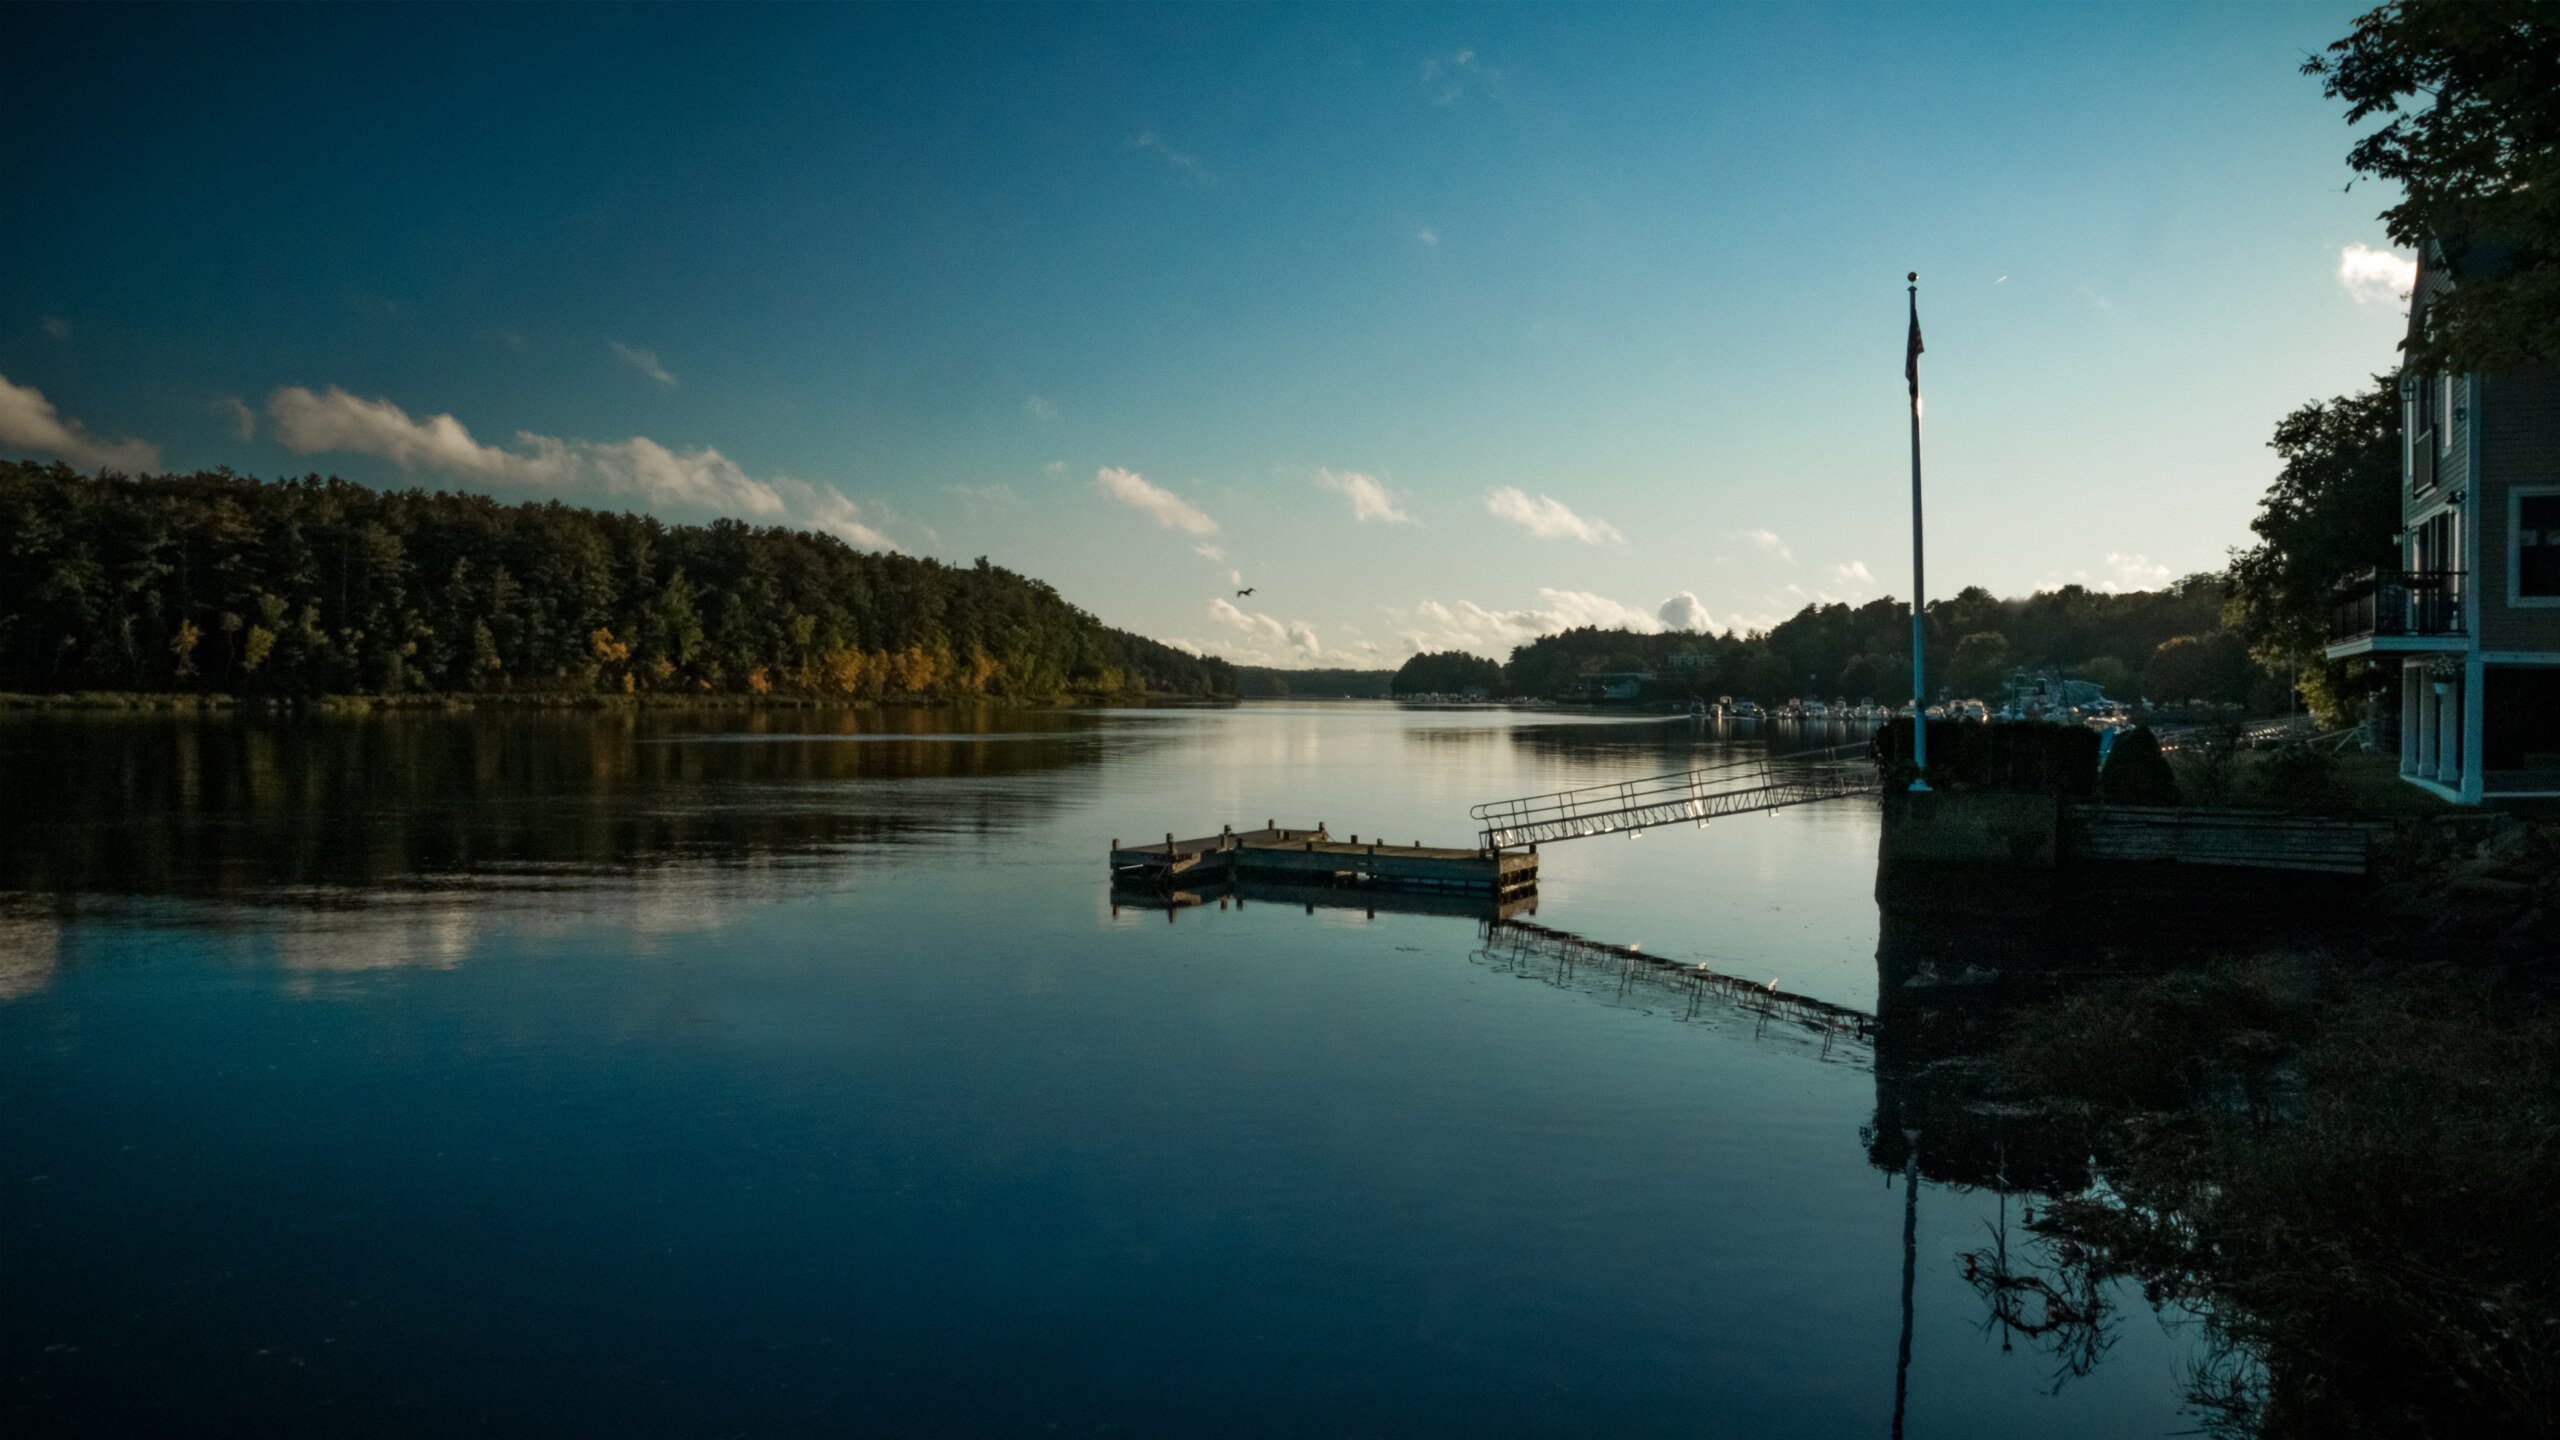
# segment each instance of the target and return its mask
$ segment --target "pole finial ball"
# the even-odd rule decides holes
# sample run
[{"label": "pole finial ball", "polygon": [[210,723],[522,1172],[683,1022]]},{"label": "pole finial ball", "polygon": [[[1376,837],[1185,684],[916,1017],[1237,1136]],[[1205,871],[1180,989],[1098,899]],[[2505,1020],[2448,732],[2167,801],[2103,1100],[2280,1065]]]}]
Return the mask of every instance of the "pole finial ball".
[{"label": "pole finial ball", "polygon": [[1908,274],[1908,280],[1913,283],[1916,283],[1917,276],[1916,271]]}]

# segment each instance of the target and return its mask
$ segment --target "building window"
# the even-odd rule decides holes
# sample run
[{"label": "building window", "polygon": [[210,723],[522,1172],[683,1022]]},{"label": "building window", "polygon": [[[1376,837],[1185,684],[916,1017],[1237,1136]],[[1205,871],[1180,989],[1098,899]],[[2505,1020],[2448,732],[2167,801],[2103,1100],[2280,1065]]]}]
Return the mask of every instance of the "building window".
[{"label": "building window", "polygon": [[2560,604],[2560,490],[2541,489],[2514,491],[2513,536],[2514,595],[2517,599]]}]

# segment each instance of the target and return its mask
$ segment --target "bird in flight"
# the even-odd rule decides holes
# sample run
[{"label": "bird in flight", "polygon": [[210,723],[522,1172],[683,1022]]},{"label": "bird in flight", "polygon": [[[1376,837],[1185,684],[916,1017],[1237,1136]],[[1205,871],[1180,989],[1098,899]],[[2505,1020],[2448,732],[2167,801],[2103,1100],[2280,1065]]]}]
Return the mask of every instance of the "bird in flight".
[{"label": "bird in flight", "polygon": [[1236,593],[1238,597],[1250,597],[1256,593],[1254,586],[1237,589]]}]

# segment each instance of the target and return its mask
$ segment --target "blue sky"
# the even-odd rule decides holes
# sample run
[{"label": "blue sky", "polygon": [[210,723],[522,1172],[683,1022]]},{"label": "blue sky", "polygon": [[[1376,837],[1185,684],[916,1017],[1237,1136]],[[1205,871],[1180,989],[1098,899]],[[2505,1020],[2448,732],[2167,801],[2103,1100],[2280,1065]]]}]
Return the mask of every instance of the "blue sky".
[{"label": "blue sky", "polygon": [[0,165],[15,212],[0,247],[0,450],[102,464],[296,473],[796,524],[961,562],[979,555],[1048,580],[1108,621],[1240,660],[1392,665],[1417,646],[1495,653],[1561,623],[1769,625],[1809,600],[1909,594],[1903,271],[1923,275],[1932,587],[2137,586],[2222,563],[2273,472],[2265,440],[2282,413],[2392,367],[2401,314],[2378,250],[2385,191],[2347,181],[2348,126],[2297,65],[2348,27],[2357,4],[2219,5],[1063,9],[62,7],[5,11],[19,128]]}]

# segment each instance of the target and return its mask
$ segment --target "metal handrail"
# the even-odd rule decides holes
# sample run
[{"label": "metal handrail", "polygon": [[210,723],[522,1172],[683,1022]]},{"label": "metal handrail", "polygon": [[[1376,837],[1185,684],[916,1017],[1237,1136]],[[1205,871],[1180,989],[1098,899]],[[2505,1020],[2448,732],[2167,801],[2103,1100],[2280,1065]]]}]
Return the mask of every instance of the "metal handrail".
[{"label": "metal handrail", "polygon": [[2330,636],[2333,641],[2375,636],[2464,635],[2467,631],[2464,598],[2468,572],[2453,569],[2413,570],[2370,568],[2343,578],[2331,594]]},{"label": "metal handrail", "polygon": [[1700,823],[1722,816],[1845,796],[1874,789],[1876,782],[1868,745],[1856,744],[1764,757],[1475,805],[1470,810],[1489,849],[1616,833],[1686,820]]}]

